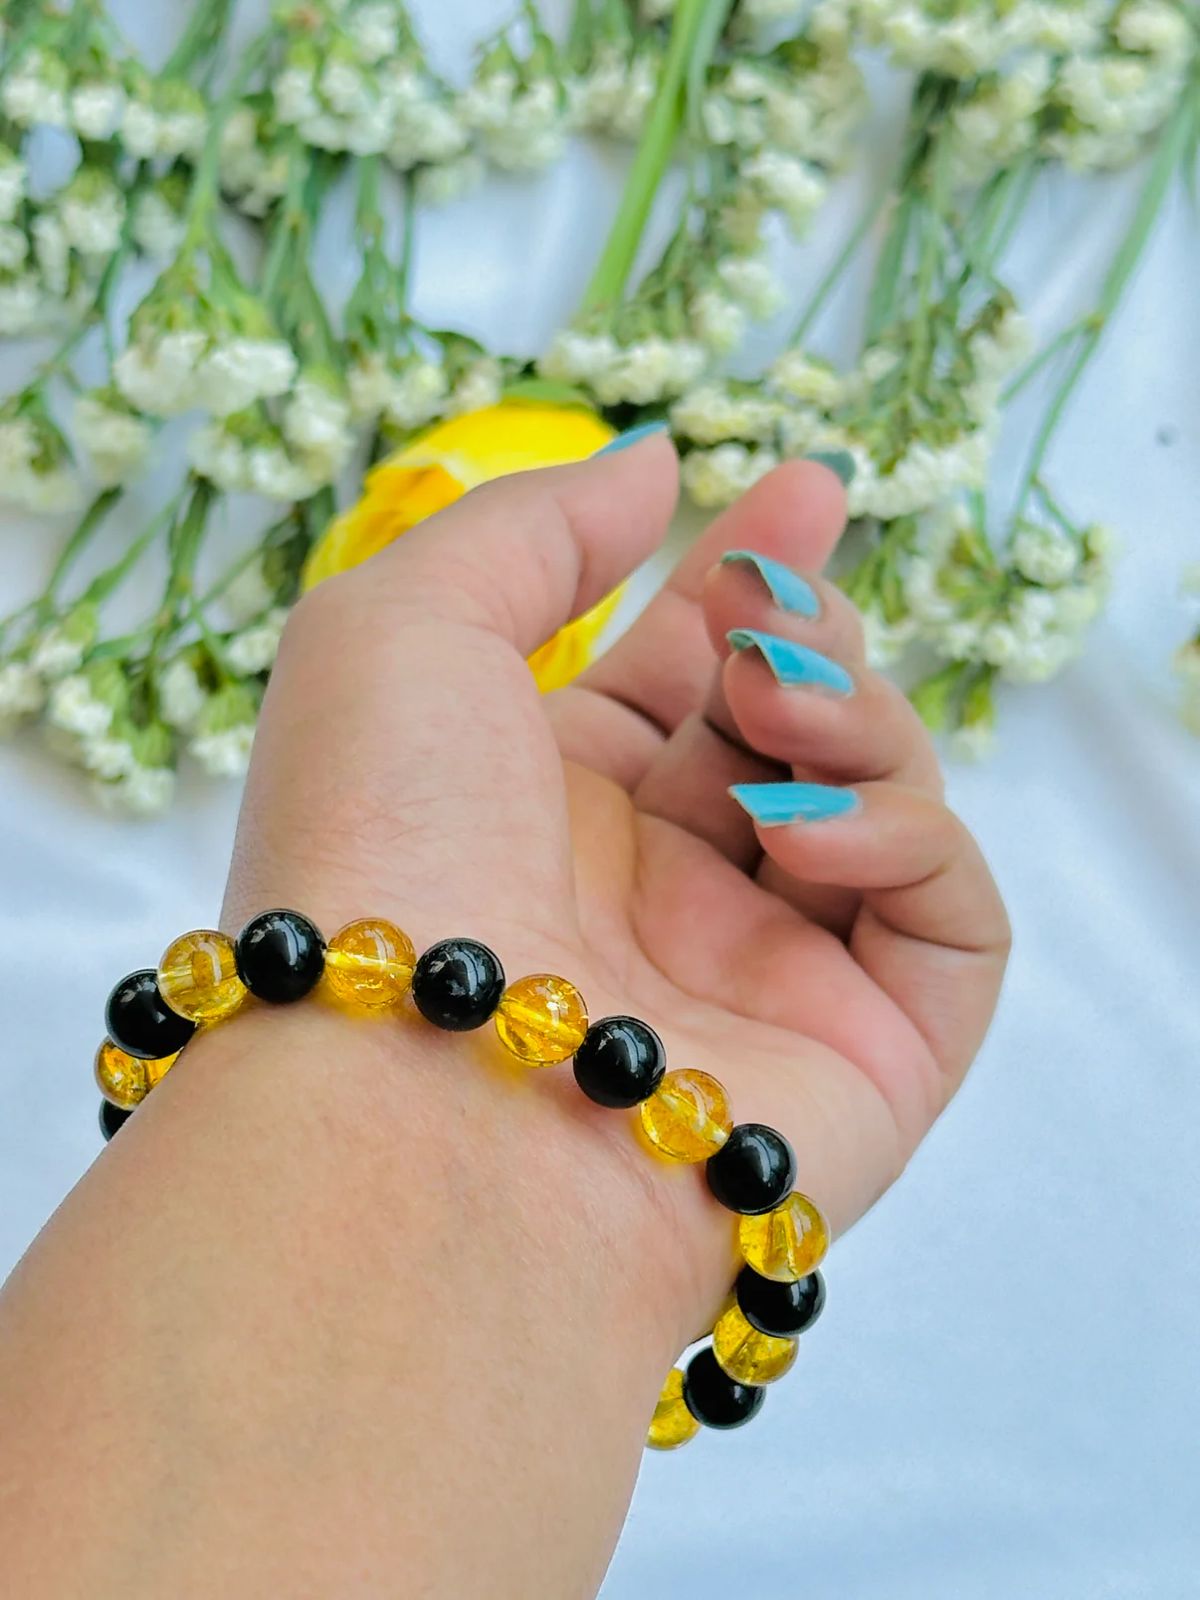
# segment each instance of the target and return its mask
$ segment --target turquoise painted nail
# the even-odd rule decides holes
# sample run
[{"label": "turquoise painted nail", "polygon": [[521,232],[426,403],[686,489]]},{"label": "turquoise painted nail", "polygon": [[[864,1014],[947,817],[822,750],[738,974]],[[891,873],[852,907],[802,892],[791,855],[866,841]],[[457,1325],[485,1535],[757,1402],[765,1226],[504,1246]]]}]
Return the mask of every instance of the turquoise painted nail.
[{"label": "turquoise painted nail", "polygon": [[816,462],[828,468],[836,474],[844,486],[848,487],[852,482],[856,473],[856,463],[852,453],[843,449],[810,452],[804,459]]},{"label": "turquoise painted nail", "polygon": [[853,679],[841,665],[821,653],[784,638],[750,629],[733,629],[727,635],[728,641],[737,652],[753,648],[758,650],[781,685],[823,689],[842,696],[852,694],[854,687]]},{"label": "turquoise painted nail", "polygon": [[721,564],[748,563],[755,568],[777,606],[784,611],[812,618],[819,615],[820,603],[814,590],[804,579],[780,562],[752,550],[732,550],[721,556]]},{"label": "turquoise painted nail", "polygon": [[859,799],[854,790],[806,782],[767,782],[734,785],[728,791],[759,826],[775,826],[828,820],[847,815],[858,808]]},{"label": "turquoise painted nail", "polygon": [[649,437],[669,432],[669,423],[660,420],[643,424],[627,430],[618,435],[594,454],[602,455],[619,451],[634,445]]}]

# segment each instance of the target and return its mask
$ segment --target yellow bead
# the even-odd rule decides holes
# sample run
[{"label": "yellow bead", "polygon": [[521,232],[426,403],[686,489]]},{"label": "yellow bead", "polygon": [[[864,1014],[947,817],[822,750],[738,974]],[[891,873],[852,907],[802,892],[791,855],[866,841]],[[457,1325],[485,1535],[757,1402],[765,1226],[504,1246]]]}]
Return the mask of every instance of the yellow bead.
[{"label": "yellow bead", "polygon": [[495,1018],[495,1026],[501,1041],[510,1052],[525,1064],[539,1066],[554,1065],[573,1055],[582,1043],[588,1027],[588,1016],[582,997],[572,984],[559,977],[543,974],[524,977],[509,985],[501,997]]},{"label": "yellow bead", "polygon": [[769,1383],[783,1376],[793,1365],[798,1349],[798,1340],[791,1338],[766,1335],[752,1326],[735,1303],[719,1319],[714,1327],[712,1348],[718,1363],[728,1376],[740,1382],[757,1386]]},{"label": "yellow bead", "polygon": [[106,1099],[122,1109],[129,1110],[137,1106],[160,1080],[176,1059],[177,1055],[154,1060],[145,1060],[127,1054],[107,1037],[100,1046],[95,1059],[95,1075],[98,1086]]},{"label": "yellow bead", "polygon": [[413,943],[400,928],[382,918],[355,920],[342,928],[329,942],[326,953],[325,977],[328,988],[338,999],[357,1008],[384,1009],[400,1005],[408,992],[417,957]]},{"label": "yellow bead", "polygon": [[646,1446],[660,1450],[675,1449],[692,1439],[701,1426],[688,1409],[683,1398],[684,1374],[680,1368],[672,1368],[660,1394],[647,1434]]},{"label": "yellow bead", "polygon": [[667,1073],[659,1087],[640,1107],[641,1125],[647,1140],[658,1153],[671,1160],[689,1162],[705,1161],[725,1144],[733,1125],[726,1091],[714,1077],[696,1069],[685,1068]]},{"label": "yellow bead", "polygon": [[745,1261],[762,1276],[781,1282],[796,1281],[812,1272],[824,1258],[829,1244],[829,1230],[823,1215],[809,1198],[794,1191],[774,1210],[763,1215],[741,1217],[739,1225],[739,1245]]},{"label": "yellow bead", "polygon": [[210,1023],[229,1016],[241,1006],[248,992],[237,973],[233,941],[225,933],[209,930],[198,930],[184,934],[171,944],[162,957],[157,976],[162,997],[178,1014],[200,1023]]}]

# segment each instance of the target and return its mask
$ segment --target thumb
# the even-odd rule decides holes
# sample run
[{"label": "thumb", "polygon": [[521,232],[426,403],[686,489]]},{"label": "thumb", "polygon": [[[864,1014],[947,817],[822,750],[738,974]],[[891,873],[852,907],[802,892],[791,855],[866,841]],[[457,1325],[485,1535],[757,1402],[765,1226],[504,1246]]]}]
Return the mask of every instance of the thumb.
[{"label": "thumb", "polygon": [[524,658],[621,581],[662,540],[678,492],[675,457],[665,435],[586,462],[494,480],[419,526],[367,563],[310,591],[290,618],[261,714],[226,898],[225,917],[231,927],[265,906],[291,903],[327,928],[370,912],[406,923],[421,911],[416,943],[490,927],[503,940],[507,929],[540,920],[561,939],[573,889],[561,758]]}]

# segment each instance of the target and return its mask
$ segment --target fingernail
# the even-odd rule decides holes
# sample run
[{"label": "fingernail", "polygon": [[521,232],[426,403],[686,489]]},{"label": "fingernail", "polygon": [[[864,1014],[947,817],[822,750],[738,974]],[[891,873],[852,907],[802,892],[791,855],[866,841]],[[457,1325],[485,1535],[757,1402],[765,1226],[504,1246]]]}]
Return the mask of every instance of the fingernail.
[{"label": "fingernail", "polygon": [[827,690],[841,696],[851,695],[854,688],[853,678],[841,665],[821,653],[784,638],[750,629],[733,629],[725,636],[736,651],[758,649],[779,684],[787,686],[802,686]]},{"label": "fingernail", "polygon": [[856,473],[856,463],[852,453],[843,449],[827,451],[817,451],[809,453],[803,459],[823,465],[835,473],[844,486],[848,487],[852,482]]},{"label": "fingernail", "polygon": [[721,564],[747,563],[753,566],[766,586],[774,602],[781,610],[811,618],[819,616],[820,604],[816,593],[806,581],[782,563],[757,552],[746,550],[732,550],[721,556]]},{"label": "fingernail", "polygon": [[859,799],[854,790],[812,783],[796,782],[770,782],[733,785],[728,792],[759,826],[773,826],[828,820],[847,815],[859,807]]},{"label": "fingernail", "polygon": [[649,437],[669,432],[669,425],[664,419],[643,424],[630,429],[618,435],[594,454],[602,455],[619,451],[636,444]]}]

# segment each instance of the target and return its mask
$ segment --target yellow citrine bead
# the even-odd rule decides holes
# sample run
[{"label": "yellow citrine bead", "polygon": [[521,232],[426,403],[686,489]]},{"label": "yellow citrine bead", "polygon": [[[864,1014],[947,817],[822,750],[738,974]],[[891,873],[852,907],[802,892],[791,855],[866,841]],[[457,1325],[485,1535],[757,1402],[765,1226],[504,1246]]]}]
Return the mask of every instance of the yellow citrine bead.
[{"label": "yellow citrine bead", "polygon": [[163,955],[157,974],[159,987],[164,1000],[179,1014],[198,1023],[210,1023],[229,1016],[241,1006],[248,992],[238,975],[233,941],[226,934],[211,930],[197,930],[182,935],[171,944]]},{"label": "yellow citrine bead", "polygon": [[383,919],[369,918],[351,922],[334,935],[326,948],[325,979],[330,992],[343,1002],[358,1008],[385,1009],[402,1003],[410,987],[417,956],[413,943],[399,927]]},{"label": "yellow citrine bead", "polygon": [[719,1319],[713,1329],[713,1353],[718,1363],[727,1375],[739,1382],[759,1386],[770,1383],[783,1376],[793,1365],[798,1349],[798,1341],[793,1338],[769,1335],[757,1330],[746,1318],[735,1302]]},{"label": "yellow citrine bead", "polygon": [[726,1091],[715,1078],[697,1069],[684,1068],[666,1074],[657,1090],[642,1103],[640,1110],[641,1125],[647,1140],[659,1154],[674,1161],[695,1162],[706,1160],[724,1145],[731,1131],[733,1123]]},{"label": "yellow citrine bead", "polygon": [[495,1026],[501,1041],[512,1054],[527,1065],[546,1066],[564,1061],[578,1050],[587,1032],[588,1016],[582,997],[572,984],[559,977],[543,974],[524,977],[509,985],[502,995],[495,1017]]},{"label": "yellow citrine bead", "polygon": [[691,1440],[698,1431],[700,1424],[688,1409],[683,1398],[684,1373],[677,1367],[671,1369],[661,1392],[648,1430],[646,1442],[648,1447],[660,1450],[675,1449]]},{"label": "yellow citrine bead", "polygon": [[761,1275],[776,1281],[789,1282],[805,1277],[817,1267],[825,1256],[829,1242],[828,1224],[820,1211],[809,1198],[793,1191],[776,1209],[763,1215],[743,1216],[739,1223],[739,1245],[745,1261]]},{"label": "yellow citrine bead", "polygon": [[118,1047],[111,1039],[105,1038],[97,1052],[95,1060],[95,1077],[101,1092],[109,1102],[127,1111],[137,1106],[160,1080],[176,1059],[177,1055],[151,1060],[141,1059],[130,1055]]}]

